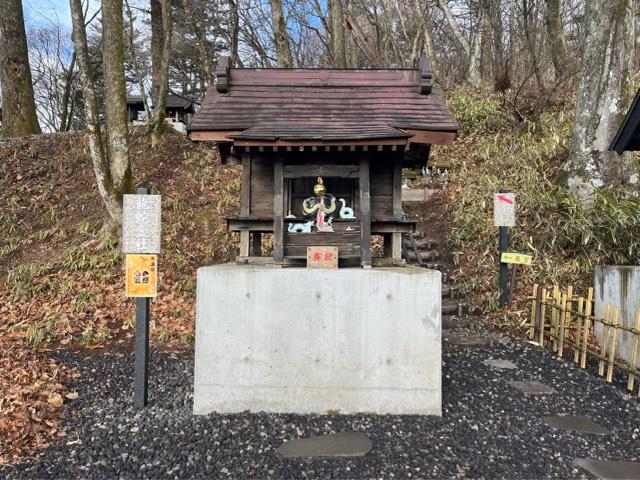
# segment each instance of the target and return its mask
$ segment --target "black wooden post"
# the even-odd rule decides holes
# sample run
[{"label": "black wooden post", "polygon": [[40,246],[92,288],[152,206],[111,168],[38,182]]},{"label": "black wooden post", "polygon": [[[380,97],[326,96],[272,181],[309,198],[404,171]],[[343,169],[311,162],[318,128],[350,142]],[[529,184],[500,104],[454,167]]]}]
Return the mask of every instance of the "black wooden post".
[{"label": "black wooden post", "polygon": [[[500,305],[503,306],[507,304],[509,299],[508,280],[508,264],[502,262],[501,259],[502,253],[508,251],[509,231],[509,227],[503,226],[499,226],[499,269]],[[507,193],[507,189],[500,189],[499,193]]]},{"label": "black wooden post", "polygon": [[148,402],[148,376],[149,354],[149,328],[150,298],[145,297],[143,298],[136,298],[136,318],[135,359],[135,376],[134,399],[134,408],[141,409],[147,406]]},{"label": "black wooden post", "polygon": [[[149,328],[150,306],[150,298],[145,297],[143,298],[136,298],[135,355],[134,405],[135,409],[141,409],[147,406],[148,402],[148,375],[149,353]],[[151,193],[149,188],[142,187],[137,189],[136,193],[140,195],[145,195]]]}]

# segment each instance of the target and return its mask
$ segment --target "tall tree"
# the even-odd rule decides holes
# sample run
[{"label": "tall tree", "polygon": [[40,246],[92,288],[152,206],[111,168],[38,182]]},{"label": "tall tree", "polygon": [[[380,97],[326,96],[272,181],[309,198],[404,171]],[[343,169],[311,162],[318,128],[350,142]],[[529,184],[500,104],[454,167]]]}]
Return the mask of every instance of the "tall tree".
[{"label": "tall tree", "polygon": [[157,94],[156,102],[154,103],[153,120],[151,131],[152,146],[156,146],[163,133],[165,124],[165,114],[169,82],[169,65],[171,54],[172,22],[172,13],[171,0],[161,0],[162,26],[162,31],[163,35],[162,42],[162,54],[160,60],[158,84],[159,90]]},{"label": "tall tree", "polygon": [[272,23],[278,66],[284,68],[291,68],[293,65],[292,57],[287,30],[286,20],[284,16],[282,4],[282,0],[269,0],[271,9]]},{"label": "tall tree", "polygon": [[522,0],[522,15],[525,37],[533,70],[540,92],[543,96],[547,96],[547,89],[544,81],[542,65],[539,60],[537,44],[536,45],[537,33],[534,22],[535,20],[535,9],[536,4],[535,0]]},{"label": "tall tree", "polygon": [[456,40],[462,48],[467,60],[466,80],[471,86],[478,87],[481,83],[480,62],[482,38],[482,29],[478,27],[472,43],[468,41],[459,25],[456,21],[451,10],[448,5],[447,0],[437,0],[437,5],[442,11]]},{"label": "tall tree", "polygon": [[342,0],[329,0],[331,31],[331,37],[332,55],[334,62],[334,67],[339,68],[346,68],[347,66],[346,44],[345,33],[344,14]]},{"label": "tall tree", "polygon": [[41,131],[38,121],[35,104],[31,71],[29,65],[27,44],[21,0],[0,0],[0,85],[2,89],[2,126],[3,134],[8,137],[14,137],[40,133]]},{"label": "tall tree", "polygon": [[85,23],[81,0],[70,0],[70,8],[73,28],[72,37],[80,75],[87,127],[89,135],[89,144],[92,162],[99,192],[106,209],[108,216],[105,220],[105,232],[111,235],[113,228],[122,219],[122,205],[112,181],[109,160],[103,146],[99,115],[95,92],[95,82],[87,42]]},{"label": "tall tree", "polygon": [[228,0],[229,17],[230,30],[229,34],[230,38],[230,61],[231,67],[236,67],[239,63],[238,53],[239,33],[239,13],[238,0]]},{"label": "tall tree", "polygon": [[584,199],[588,199],[595,188],[605,185],[622,184],[638,187],[638,173],[629,155],[620,156],[608,151],[608,146],[615,133],[624,110],[631,98],[631,80],[634,62],[634,0],[589,0],[586,4],[584,19],[585,30],[576,106],[572,151],[565,168],[568,174],[567,179],[568,186]]},{"label": "tall tree", "polygon": [[[129,154],[128,121],[126,101],[124,65],[123,12],[123,0],[102,0],[101,6],[103,38],[102,44],[104,69],[106,130],[107,138],[107,153],[109,160],[109,168],[113,191],[119,204],[122,202],[122,195],[131,191],[133,186],[132,169]],[[114,234],[121,224],[121,217],[111,218],[115,222],[112,226]]]},{"label": "tall tree", "polygon": [[568,73],[570,63],[560,8],[560,0],[546,0],[546,4],[545,19],[547,35],[551,52],[552,60],[557,81],[563,79]]}]

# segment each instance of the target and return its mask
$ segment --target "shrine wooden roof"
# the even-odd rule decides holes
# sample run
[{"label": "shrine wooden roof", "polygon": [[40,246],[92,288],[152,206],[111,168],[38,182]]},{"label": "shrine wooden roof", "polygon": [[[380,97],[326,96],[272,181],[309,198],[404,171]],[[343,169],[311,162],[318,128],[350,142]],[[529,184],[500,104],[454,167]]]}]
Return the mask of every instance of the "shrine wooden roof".
[{"label": "shrine wooden roof", "polygon": [[217,84],[208,89],[201,108],[187,128],[193,140],[213,140],[243,146],[263,145],[384,144],[402,145],[409,142],[427,144],[452,142],[459,127],[447,107],[442,91],[433,81],[429,62],[423,59],[419,68],[373,70],[351,69],[240,69],[228,68],[223,59],[217,71]]}]

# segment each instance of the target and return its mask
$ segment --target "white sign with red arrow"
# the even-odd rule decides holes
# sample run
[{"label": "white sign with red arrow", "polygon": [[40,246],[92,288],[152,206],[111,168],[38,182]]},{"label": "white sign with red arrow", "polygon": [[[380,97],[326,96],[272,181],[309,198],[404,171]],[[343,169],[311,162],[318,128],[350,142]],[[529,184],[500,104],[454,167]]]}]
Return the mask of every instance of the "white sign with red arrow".
[{"label": "white sign with red arrow", "polygon": [[513,227],[516,225],[515,218],[516,202],[514,193],[494,193],[494,226],[506,226]]}]

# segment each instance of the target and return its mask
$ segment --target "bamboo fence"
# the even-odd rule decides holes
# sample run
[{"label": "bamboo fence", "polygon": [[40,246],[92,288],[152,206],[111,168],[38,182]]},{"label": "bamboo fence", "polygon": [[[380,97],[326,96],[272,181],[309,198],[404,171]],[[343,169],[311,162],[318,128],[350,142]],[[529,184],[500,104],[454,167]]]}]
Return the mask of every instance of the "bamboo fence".
[{"label": "bamboo fence", "polygon": [[[634,329],[619,323],[619,308],[606,304],[603,318],[596,317],[593,313],[593,288],[589,288],[587,297],[575,296],[571,285],[564,289],[557,285],[548,288],[543,285],[534,284],[531,308],[531,322],[528,326],[529,339],[536,342],[542,347],[549,343],[558,357],[564,357],[566,352],[572,351],[571,359],[582,368],[586,368],[587,356],[596,358],[598,362],[598,375],[605,377],[607,382],[612,383],[615,367],[628,375],[627,390],[633,391],[636,378],[640,376],[638,366],[638,352],[640,341],[640,310],[636,315]],[[631,362],[627,363],[616,357],[618,335],[632,335]],[[601,346],[597,343],[594,331],[596,323],[604,326],[604,341]]]}]

